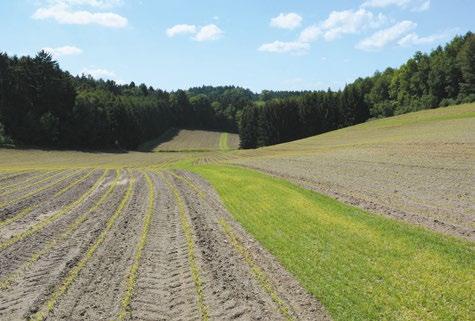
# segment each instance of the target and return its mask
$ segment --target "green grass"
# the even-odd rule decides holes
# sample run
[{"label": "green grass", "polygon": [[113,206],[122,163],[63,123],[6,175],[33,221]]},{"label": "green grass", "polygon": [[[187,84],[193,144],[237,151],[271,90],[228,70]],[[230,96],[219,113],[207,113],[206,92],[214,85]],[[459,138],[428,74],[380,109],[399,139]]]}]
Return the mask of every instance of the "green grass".
[{"label": "green grass", "polygon": [[223,151],[226,151],[230,149],[228,143],[228,133],[223,133],[220,135],[219,144],[219,149]]},{"label": "green grass", "polygon": [[201,175],[214,185],[226,206],[237,220],[264,246],[317,298],[322,302],[334,320],[473,320],[475,296],[475,253],[473,244],[444,236],[377,215],[372,215],[319,194],[303,189],[283,180],[273,178],[258,172],[237,167],[213,165],[188,168]]}]

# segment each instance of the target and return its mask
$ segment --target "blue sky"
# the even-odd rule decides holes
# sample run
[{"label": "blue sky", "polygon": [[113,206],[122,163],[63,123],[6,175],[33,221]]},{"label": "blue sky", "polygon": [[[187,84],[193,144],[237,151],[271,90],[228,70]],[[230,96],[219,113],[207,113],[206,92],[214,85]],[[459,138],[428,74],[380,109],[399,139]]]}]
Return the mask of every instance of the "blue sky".
[{"label": "blue sky", "polygon": [[288,90],[338,88],[360,76],[370,75],[389,66],[396,67],[408,59],[416,50],[427,51],[448,41],[455,35],[475,30],[475,0],[372,0],[350,1],[270,0],[170,0],[0,0],[0,50],[12,55],[32,54],[44,48],[50,51],[63,68],[74,74],[87,73],[125,83],[133,81],[168,90],[203,85],[238,85],[257,91],[264,89]]}]

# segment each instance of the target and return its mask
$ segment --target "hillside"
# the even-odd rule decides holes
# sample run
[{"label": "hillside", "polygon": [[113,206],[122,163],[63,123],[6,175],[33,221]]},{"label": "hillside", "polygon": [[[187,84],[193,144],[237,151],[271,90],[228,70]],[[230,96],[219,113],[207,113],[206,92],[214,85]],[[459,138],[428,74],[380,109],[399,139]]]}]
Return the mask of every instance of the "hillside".
[{"label": "hillside", "polygon": [[[473,196],[475,104],[420,112],[374,121],[294,142],[250,151],[239,150],[223,152],[230,135],[206,132],[180,131],[167,140],[183,151],[176,152],[129,152],[125,153],[0,149],[0,319],[65,319],[97,320],[102,318],[124,320],[131,314],[140,319],[159,319],[172,314],[182,319],[227,320],[239,316],[243,319],[302,320],[471,320],[475,258],[473,247]],[[172,307],[166,311],[151,302],[169,302]],[[451,237],[412,225],[413,223],[456,236]],[[197,151],[203,142],[213,147],[215,151]],[[404,220],[409,224],[378,214],[384,214]]]},{"label": "hillside", "polygon": [[427,110],[385,119],[373,121],[301,140],[260,149],[250,152],[241,151],[239,158],[231,162],[261,170],[288,179],[313,190],[332,196],[343,201],[377,213],[381,213],[451,234],[473,239],[475,235],[475,218],[473,184],[475,169],[475,103],[433,110]]},{"label": "hillside", "polygon": [[145,151],[215,151],[220,150],[224,151],[239,148],[239,136],[236,134],[222,132],[198,130],[178,129],[174,128],[169,130],[157,139],[148,142],[140,146],[138,150]]}]

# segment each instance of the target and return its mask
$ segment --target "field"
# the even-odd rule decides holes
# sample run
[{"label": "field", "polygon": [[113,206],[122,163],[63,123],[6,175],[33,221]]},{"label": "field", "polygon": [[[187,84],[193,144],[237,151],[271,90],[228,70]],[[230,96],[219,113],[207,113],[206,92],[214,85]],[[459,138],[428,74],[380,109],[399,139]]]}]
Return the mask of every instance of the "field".
[{"label": "field", "polygon": [[200,130],[175,129],[171,129],[157,139],[144,144],[138,149],[145,151],[213,151],[217,150],[226,151],[233,149],[237,149],[239,146],[239,135],[235,134]]},{"label": "field", "polygon": [[473,189],[475,170],[475,104],[471,104],[418,112],[370,122],[298,141],[266,148],[250,152],[242,152],[233,163],[255,168],[292,181],[302,186],[331,196],[341,201],[375,213],[380,213],[433,229],[440,232],[475,240],[475,197]]},{"label": "field", "polygon": [[[475,104],[421,112],[372,122],[295,142],[252,151],[232,151],[238,142],[230,134],[208,133],[209,139],[188,131],[180,131],[170,142],[169,152],[89,153],[83,152],[0,149],[0,320],[415,320],[472,320],[475,276],[473,177],[475,160]],[[188,142],[184,135],[197,143]]]}]

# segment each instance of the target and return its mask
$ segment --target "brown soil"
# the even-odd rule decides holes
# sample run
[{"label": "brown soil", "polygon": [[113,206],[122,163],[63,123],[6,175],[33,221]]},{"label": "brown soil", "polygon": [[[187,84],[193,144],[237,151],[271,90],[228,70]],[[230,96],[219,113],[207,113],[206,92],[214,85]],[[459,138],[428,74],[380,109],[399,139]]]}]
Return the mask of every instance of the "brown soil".
[{"label": "brown soil", "polygon": [[[132,295],[125,319],[132,320],[204,320],[201,305],[205,307],[210,320],[330,320],[320,303],[307,293],[279,263],[236,223],[222,205],[215,191],[204,181],[195,175],[184,172],[149,172],[155,192],[150,228],[138,267],[136,281],[132,286]],[[110,170],[104,181],[94,193],[68,213],[47,225],[39,231],[20,240],[0,251],[0,320],[25,320],[43,309],[46,303],[85,257],[126,195],[126,191],[135,177],[136,183],[129,200],[97,249],[87,261],[71,284],[60,296],[47,316],[47,320],[107,320],[116,319],[121,310],[125,293],[130,287],[128,278],[136,253],[146,217],[149,192],[143,172],[122,170],[116,187],[110,194],[106,192],[116,176]],[[103,172],[98,170],[88,180],[56,199],[51,199],[52,192],[45,193],[43,201],[37,198],[26,203],[42,202],[41,206],[16,224],[22,231],[36,225],[42,213],[55,211],[76,199],[93,186]],[[224,218],[249,255],[247,259],[235,248],[220,223]],[[193,255],[201,282],[202,294],[197,294],[198,287],[189,263]],[[184,227],[184,218],[189,224],[194,245],[191,253]],[[258,269],[266,278],[267,290],[252,269]],[[93,211],[88,212],[103,195],[108,195],[104,202]],[[88,218],[65,234],[85,212]],[[10,225],[3,228],[13,236],[19,232]]]}]

